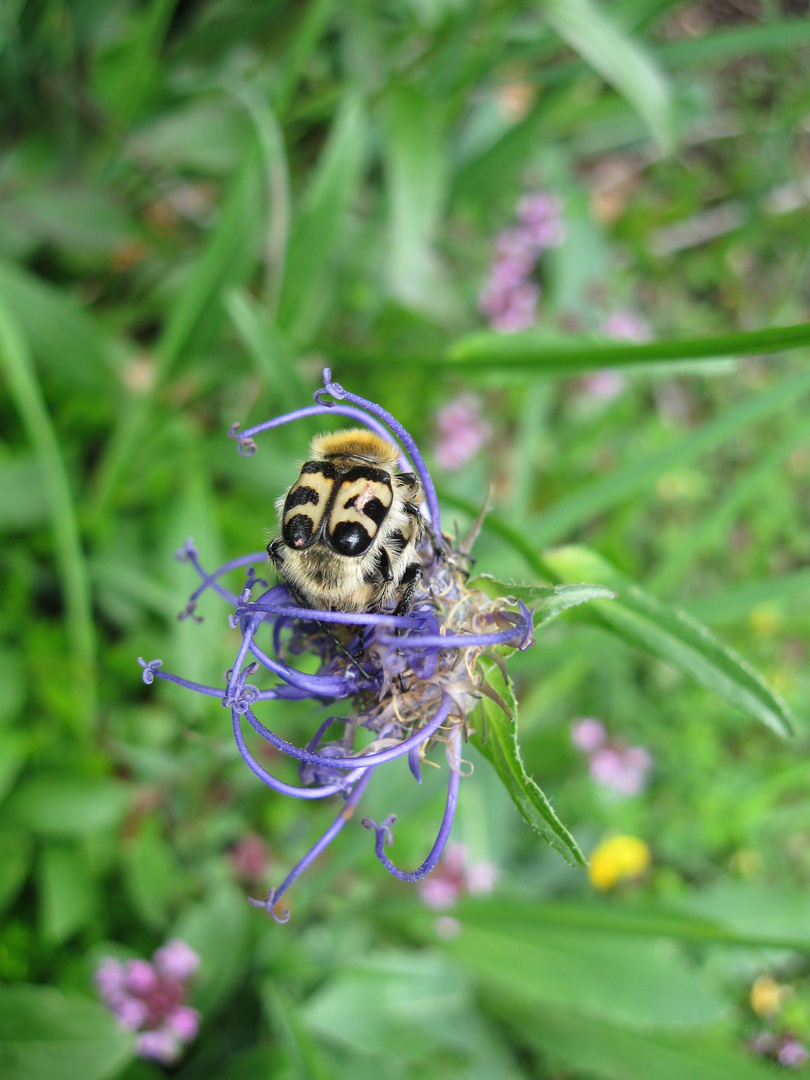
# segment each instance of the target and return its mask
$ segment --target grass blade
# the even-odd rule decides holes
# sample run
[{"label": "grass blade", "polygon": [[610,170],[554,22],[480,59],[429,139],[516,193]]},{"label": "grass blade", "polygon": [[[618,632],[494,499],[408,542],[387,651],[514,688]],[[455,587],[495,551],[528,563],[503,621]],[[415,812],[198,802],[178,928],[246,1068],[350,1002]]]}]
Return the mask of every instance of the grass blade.
[{"label": "grass blade", "polygon": [[[609,602],[595,601],[593,607],[602,621],[616,634],[638,647],[670,664],[706,688],[715,692],[729,703],[759,720],[781,737],[788,737],[793,733],[794,721],[788,706],[737,653],[721,642],[709,629],[679,608],[663,603],[626,579],[596,553],[580,547],[567,547],[545,552],[542,562],[562,581],[599,580],[616,592],[616,598]],[[587,618],[591,606],[583,610]]]},{"label": "grass blade", "polygon": [[[463,337],[450,346],[446,357],[454,367],[466,369],[506,368],[516,370],[528,370],[570,375],[586,370],[644,363],[693,359],[726,359],[731,356],[768,355],[810,345],[810,322],[789,326],[770,327],[760,330],[689,339],[664,339],[646,343],[609,342],[596,338],[553,338],[533,332],[510,335],[481,331]],[[412,358],[405,358],[402,363],[413,363]]]},{"label": "grass blade", "polygon": [[89,722],[94,719],[96,698],[95,689],[96,640],[88,575],[68,475],[53,425],[44,401],[27,344],[17,323],[6,305],[0,302],[0,362],[5,370],[11,395],[39,459],[53,530],[53,541],[65,602],[69,646],[77,659],[86,696],[85,705]]},{"label": "grass blade", "polygon": [[668,152],[674,148],[676,140],[675,114],[668,81],[642,46],[626,35],[590,0],[544,0],[542,7],[548,21],[558,34],[617,90],[646,121],[663,151]]}]

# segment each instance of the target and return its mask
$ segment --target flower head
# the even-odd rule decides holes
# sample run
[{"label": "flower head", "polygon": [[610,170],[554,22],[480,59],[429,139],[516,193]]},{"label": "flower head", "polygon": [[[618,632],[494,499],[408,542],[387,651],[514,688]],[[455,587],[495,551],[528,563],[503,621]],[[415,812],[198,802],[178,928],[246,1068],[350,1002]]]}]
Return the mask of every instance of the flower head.
[{"label": "flower head", "polygon": [[488,319],[491,327],[503,333],[513,333],[527,329],[534,324],[541,292],[540,287],[532,278],[543,252],[562,243],[565,237],[565,229],[562,220],[562,201],[555,196],[545,192],[537,192],[522,197],[517,206],[518,224],[503,230],[497,237],[495,243],[495,256],[491,265],[488,280],[478,296],[479,309]]},{"label": "flower head", "polygon": [[435,450],[435,456],[438,463],[448,471],[454,471],[460,468],[477,453],[492,436],[492,427],[481,415],[482,405],[479,397],[469,394],[464,394],[440,409],[437,415],[437,425],[439,436]]},{"label": "flower head", "polygon": [[575,746],[588,756],[591,776],[598,783],[618,795],[629,796],[638,794],[646,785],[653,762],[650,753],[643,747],[627,747],[618,740],[609,740],[604,725],[599,721],[592,718],[583,718],[571,727],[571,739]]},{"label": "flower head", "polygon": [[[463,767],[461,745],[468,732],[468,715],[485,691],[479,660],[499,645],[523,650],[533,644],[532,614],[521,601],[515,612],[507,599],[495,599],[468,585],[470,549],[481,522],[464,541],[453,542],[441,532],[440,511],[434,485],[416,444],[397,420],[378,405],[345,390],[324,371],[325,389],[315,394],[316,404],[265,422],[244,432],[230,431],[244,455],[255,453],[254,436],[300,418],[333,413],[358,421],[388,440],[396,438],[424,492],[425,518],[418,555],[421,572],[405,611],[340,611],[300,607],[284,583],[269,587],[255,572],[267,562],[263,552],[242,556],[208,574],[190,540],[178,554],[203,579],[181,616],[194,618],[197,599],[209,587],[232,605],[231,626],[240,631],[240,645],[225,688],[196,684],[162,670],[161,660],[141,661],[145,683],[160,678],[217,698],[230,710],[234,737],[241,757],[257,778],[278,793],[306,800],[340,796],[344,804],[331,827],[265,900],[250,900],[284,923],[290,913],[274,911],[281,896],[345,826],[377,769],[398,758],[406,757],[414,779],[421,784],[421,764],[437,747],[443,747],[448,777],[446,806],[435,842],[423,863],[412,872],[397,867],[384,851],[393,841],[393,813],[378,823],[366,818],[360,823],[375,833],[375,857],[399,880],[417,882],[425,878],[440,860],[452,828]],[[265,724],[257,715],[266,703],[279,700],[348,701],[348,716],[325,719],[305,746],[296,746]],[[261,766],[247,745],[245,724],[260,738],[299,763],[299,784],[284,783]],[[306,653],[317,657],[318,669],[313,675],[296,669],[287,659]],[[223,586],[221,577],[241,568],[248,576],[239,594]]]},{"label": "flower head", "polygon": [[619,835],[601,842],[592,853],[588,870],[589,878],[593,886],[601,891],[610,890],[622,881],[639,877],[648,869],[651,859],[650,849],[645,842],[635,836]]},{"label": "flower head", "polygon": [[429,908],[442,909],[453,906],[459,897],[466,893],[473,895],[483,895],[491,892],[497,877],[497,868],[489,862],[469,863],[466,846],[462,844],[455,844],[448,847],[436,870],[432,875],[421,882],[419,887],[421,899]]},{"label": "flower head", "polygon": [[178,939],[172,939],[155,952],[151,962],[140,959],[133,959],[123,963],[112,957],[103,958],[96,970],[95,981],[100,997],[125,1026],[137,1032],[137,1053],[143,1058],[170,1064],[179,1058],[183,1046],[193,1041],[198,1032],[200,1017],[198,1012],[186,1004],[187,981],[199,966],[199,957],[186,943]]}]

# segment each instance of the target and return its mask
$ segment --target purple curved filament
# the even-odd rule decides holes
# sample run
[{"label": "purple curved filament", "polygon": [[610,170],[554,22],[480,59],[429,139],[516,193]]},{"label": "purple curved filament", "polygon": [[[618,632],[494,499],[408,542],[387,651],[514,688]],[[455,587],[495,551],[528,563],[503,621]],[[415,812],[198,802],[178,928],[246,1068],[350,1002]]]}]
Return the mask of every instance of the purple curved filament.
[{"label": "purple curved filament", "polygon": [[[428,856],[419,868],[411,872],[403,870],[395,865],[384,852],[385,836],[391,830],[385,823],[379,826],[367,819],[364,824],[375,829],[375,855],[388,872],[400,880],[413,883],[421,880],[428,875],[435,866],[443,852],[451,831],[457,806],[460,777],[459,772],[451,766],[447,798],[444,813],[436,840]],[[457,762],[460,752],[461,737],[459,731],[455,731],[448,749],[448,762],[451,754]],[[387,822],[393,823],[392,819],[386,819]]]},{"label": "purple curved filament", "polygon": [[289,918],[289,911],[285,910],[281,916],[277,916],[273,910],[276,903],[302,873],[332,841],[340,832],[353,815],[354,808],[362,796],[375,770],[369,768],[358,783],[333,823],[317,842],[293,868],[278,888],[269,892],[267,901],[260,901],[250,898],[252,906],[265,907],[277,922],[286,922]]},{"label": "purple curved filament", "polygon": [[344,625],[373,625],[392,626],[413,629],[418,628],[422,621],[418,616],[398,616],[379,613],[329,611],[304,608],[279,604],[267,604],[260,601],[237,605],[237,615],[249,615],[255,612],[261,612],[274,615],[280,615],[312,622],[330,622]]},{"label": "purple curved filament", "polygon": [[346,786],[370,770],[358,768],[339,783],[334,783],[314,788],[301,787],[288,784],[275,778],[254,759],[246,745],[241,728],[240,714],[232,710],[234,738],[241,757],[255,775],[270,788],[279,793],[306,800],[314,800],[345,792]]},{"label": "purple curved filament", "polygon": [[306,691],[309,696],[320,698],[343,698],[353,693],[356,688],[344,676],[314,675],[307,675],[269,657],[250,637],[247,646],[252,654],[261,664],[295,688]]},{"label": "purple curved filament", "polygon": [[256,425],[242,432],[235,429],[229,435],[240,444],[249,440],[254,436],[268,430],[302,419],[318,415],[340,414],[362,423],[390,442],[391,438],[390,432],[372,416],[367,415],[365,411],[347,405],[331,406],[317,404],[312,406],[307,406]]},{"label": "purple curved filament", "polygon": [[225,696],[227,690],[194,682],[161,670],[152,668],[153,677],[177,684],[185,688],[204,695],[215,697],[221,699]]},{"label": "purple curved filament", "polygon": [[406,651],[424,648],[464,648],[472,646],[484,646],[507,643],[516,637],[525,635],[527,627],[523,624],[519,624],[505,631],[489,634],[440,635],[395,637],[388,635],[380,635],[377,640],[382,644],[395,646]]},{"label": "purple curved filament", "polygon": [[[316,400],[321,404],[320,394],[329,393],[340,401],[347,400],[380,418],[394,433],[411,459],[422,483],[433,529],[439,542],[441,542],[441,522],[438,500],[432,479],[422,456],[414,440],[399,421],[379,405],[345,390],[340,384],[331,382],[331,370],[327,368],[324,372],[325,389],[316,393]],[[339,405],[333,405],[332,408],[337,409]]]},{"label": "purple curved filament", "polygon": [[448,694],[443,693],[441,704],[430,722],[394,747],[374,753],[349,756],[344,758],[321,755],[296,746],[277,736],[263,725],[255,716],[249,706],[245,711],[245,715],[252,728],[264,739],[289,756],[308,764],[348,770],[358,767],[366,768],[383,764],[410,753],[413,748],[419,746],[434,734],[446,719],[454,701]]},{"label": "purple curved filament", "polygon": [[255,553],[237,558],[226,563],[209,575],[202,567],[196,554],[193,550],[184,550],[183,555],[204,581],[191,596],[189,601],[195,601],[209,587],[213,588],[218,594],[234,605],[238,603],[238,596],[217,582],[219,577],[232,570],[266,561],[267,557],[266,552]]}]

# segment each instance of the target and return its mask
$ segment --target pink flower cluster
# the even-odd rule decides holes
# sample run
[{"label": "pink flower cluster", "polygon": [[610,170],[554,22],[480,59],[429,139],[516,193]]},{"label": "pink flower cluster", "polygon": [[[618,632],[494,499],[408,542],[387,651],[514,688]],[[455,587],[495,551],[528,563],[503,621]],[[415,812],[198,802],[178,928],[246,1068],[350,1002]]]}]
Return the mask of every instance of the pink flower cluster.
[{"label": "pink flower cluster", "polygon": [[486,861],[470,865],[466,847],[462,844],[455,844],[448,847],[443,857],[431,875],[423,879],[419,886],[420,896],[424,904],[438,910],[450,907],[465,893],[472,895],[483,895],[491,892],[497,877],[498,870],[493,864]]},{"label": "pink flower cluster", "polygon": [[591,718],[584,718],[572,725],[571,736],[573,744],[588,756],[591,776],[601,785],[623,796],[632,796],[644,790],[653,761],[648,751],[641,747],[627,747],[615,740],[608,740],[606,729],[601,721]]},{"label": "pink flower cluster", "polygon": [[788,1068],[797,1068],[805,1064],[810,1056],[806,1047],[795,1037],[789,1034],[778,1036],[771,1032],[762,1032],[753,1039],[751,1045],[753,1050],[758,1054],[776,1061],[781,1065]]},{"label": "pink flower cluster", "polygon": [[95,982],[102,1000],[126,1026],[137,1032],[137,1052],[140,1057],[169,1064],[177,1060],[184,1045],[192,1042],[198,1033],[200,1016],[196,1010],[185,1004],[187,993],[187,981],[199,966],[199,956],[182,940],[172,939],[154,953],[151,962],[135,958],[124,963],[110,956],[102,960],[95,973]]},{"label": "pink flower cluster", "polygon": [[[651,328],[644,318],[631,311],[623,311],[619,310],[612,313],[603,320],[599,328],[600,333],[610,338],[641,343],[651,340]],[[623,375],[613,369],[605,368],[596,371],[581,380],[582,389],[591,397],[605,401],[609,401],[619,395],[625,387],[626,381]]]},{"label": "pink flower cluster", "polygon": [[479,309],[487,317],[492,328],[505,333],[512,333],[529,328],[534,324],[541,289],[532,277],[542,252],[563,242],[565,235],[564,225],[561,219],[562,201],[550,193],[538,192],[521,197],[517,207],[518,224],[502,231],[496,239],[496,252],[487,282],[479,295]]},{"label": "pink flower cluster", "polygon": [[492,436],[492,427],[482,416],[482,402],[477,395],[463,394],[437,412],[438,439],[436,444],[435,453],[436,460],[440,466],[449,471],[454,471],[460,468],[477,453],[480,449]]}]

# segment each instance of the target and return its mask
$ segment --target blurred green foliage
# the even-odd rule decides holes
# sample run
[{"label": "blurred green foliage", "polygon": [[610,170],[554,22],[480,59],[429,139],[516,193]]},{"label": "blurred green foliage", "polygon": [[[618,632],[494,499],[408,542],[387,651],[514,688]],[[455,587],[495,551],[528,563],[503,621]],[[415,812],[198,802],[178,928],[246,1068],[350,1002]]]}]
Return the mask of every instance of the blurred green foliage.
[{"label": "blurred green foliage", "polygon": [[[810,18],[803,3],[646,0],[351,0],[8,0],[0,13],[0,491],[2,593],[0,678],[0,1079],[154,1080],[164,1069],[133,1059],[131,1041],[93,1000],[92,971],[102,955],[146,956],[169,935],[183,936],[203,957],[193,996],[204,1025],[177,1078],[604,1077],[610,1080],[761,1078],[777,1069],[748,1049],[757,1032],[809,1039],[810,803],[806,779],[809,605],[808,296],[807,119],[810,96]],[[375,864],[368,833],[352,826],[293,891],[291,925],[278,928],[246,905],[246,896],[278,881],[334,815],[334,807],[296,804],[267,793],[240,763],[221,707],[165,684],[143,687],[136,656],[162,656],[170,669],[211,684],[232,661],[235,635],[213,598],[200,603],[203,624],[175,620],[194,584],[172,553],[192,535],[208,567],[261,546],[314,426],[280,428],[253,459],[240,459],[226,429],[308,403],[326,361],[342,383],[383,404],[412,430],[432,463],[438,410],[463,391],[478,394],[493,434],[459,472],[435,470],[449,519],[467,525],[492,485],[495,507],[476,548],[480,571],[530,585],[591,581],[619,592],[561,616],[514,663],[521,749],[507,731],[484,750],[530,820],[541,806],[522,770],[537,779],[587,855],[609,833],[639,836],[653,852],[649,873],[604,897],[525,826],[491,766],[475,749],[455,832],[473,859],[498,865],[495,896],[460,901],[447,923]],[[519,196],[537,189],[563,196],[567,240],[542,258],[540,316],[532,331],[512,337],[487,332],[476,304],[498,232],[511,225]],[[654,762],[648,787],[626,798],[597,783],[569,737],[572,721],[596,716],[619,744],[645,746]],[[418,791],[404,769],[366,799],[371,816],[398,810],[397,860],[415,864],[432,839],[442,797],[430,775]],[[606,341],[599,327],[617,310],[642,314],[654,332],[649,345]],[[789,986],[777,1016],[756,1016],[747,994],[763,971]],[[313,731],[309,706],[279,703],[276,727],[301,742]],[[237,845],[252,833],[267,841],[266,866],[246,874]],[[614,370],[616,393],[600,394],[583,371]],[[790,712],[799,734],[782,744],[749,716],[783,732]]]}]

